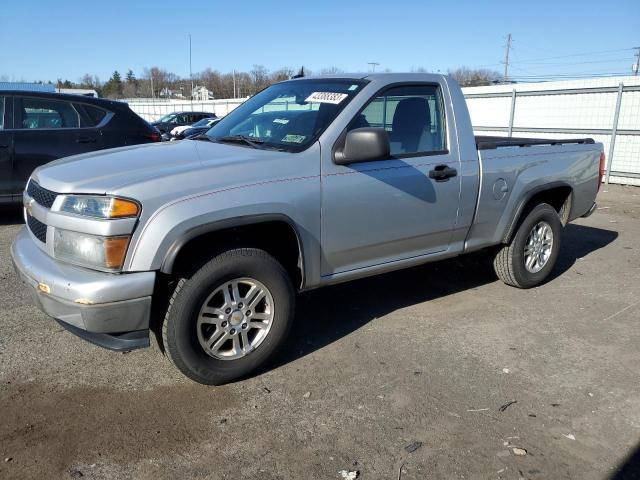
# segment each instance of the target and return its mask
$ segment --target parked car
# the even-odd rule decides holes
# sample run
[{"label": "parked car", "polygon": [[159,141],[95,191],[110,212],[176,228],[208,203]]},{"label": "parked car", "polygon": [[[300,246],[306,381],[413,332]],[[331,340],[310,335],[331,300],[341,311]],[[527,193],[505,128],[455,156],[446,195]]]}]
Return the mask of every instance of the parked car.
[{"label": "parked car", "polygon": [[180,126],[173,128],[170,133],[173,138],[185,130],[186,130],[195,126],[200,126],[198,127],[206,126],[210,125],[212,120],[217,119],[217,118],[213,113],[210,117],[204,118],[195,123],[190,125]]},{"label": "parked car", "polygon": [[0,94],[0,203],[20,202],[27,180],[35,168],[58,158],[109,148],[160,141],[160,135],[158,131],[133,112],[126,103],[83,96],[54,93],[15,91],[2,90]]},{"label": "parked car", "polygon": [[172,131],[172,141],[179,140],[197,135],[204,133],[220,121],[220,118],[211,118],[209,119],[204,119],[185,129],[183,129],[173,135]]},{"label": "parked car", "polygon": [[165,352],[179,370],[198,383],[219,384],[250,374],[269,360],[282,345],[295,318],[295,293],[480,250],[492,257],[496,274],[508,285],[526,289],[540,284],[550,275],[559,254],[563,225],[593,212],[604,166],[603,145],[590,139],[563,140],[475,137],[461,88],[450,77],[432,74],[370,74],[327,78],[300,78],[272,85],[244,102],[198,139],[125,149],[67,159],[36,169],[23,196],[28,226],[19,233],[10,250],[17,270],[32,292],[38,306],[70,331],[103,347],[126,350],[149,345],[149,330],[158,332]]},{"label": "parked car", "polygon": [[178,126],[189,126],[205,118],[210,118],[213,114],[210,112],[174,112],[163,116],[158,120],[150,124],[157,128],[162,133],[169,133],[174,128]]}]

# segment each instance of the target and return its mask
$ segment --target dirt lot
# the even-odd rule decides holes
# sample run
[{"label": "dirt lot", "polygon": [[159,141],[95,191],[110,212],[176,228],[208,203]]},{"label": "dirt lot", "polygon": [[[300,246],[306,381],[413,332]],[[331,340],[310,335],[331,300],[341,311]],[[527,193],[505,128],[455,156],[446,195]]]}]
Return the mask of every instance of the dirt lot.
[{"label": "dirt lot", "polygon": [[[566,228],[559,265],[551,282],[532,290],[518,290],[500,283],[480,256],[457,259],[305,294],[300,299],[297,327],[286,351],[267,371],[243,382],[215,388],[200,386],[185,379],[153,348],[121,355],[95,347],[72,336],[33,307],[14,273],[9,258],[9,244],[21,225],[17,211],[2,211],[0,237],[0,478],[119,478],[340,479],[342,470],[358,471],[361,479],[489,478],[500,479],[562,479],[640,478],[640,313],[640,187],[602,187],[599,212]],[[513,447],[525,449],[527,455],[516,455]]]}]

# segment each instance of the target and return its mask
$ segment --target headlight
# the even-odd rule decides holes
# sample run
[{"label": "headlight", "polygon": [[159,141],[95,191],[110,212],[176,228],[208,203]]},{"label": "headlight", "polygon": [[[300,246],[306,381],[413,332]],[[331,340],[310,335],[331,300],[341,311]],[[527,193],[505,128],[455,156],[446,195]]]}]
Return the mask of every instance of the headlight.
[{"label": "headlight", "polygon": [[85,234],[56,228],[54,238],[54,257],[79,265],[100,270],[115,271],[122,269],[130,236],[123,236],[107,237]]},{"label": "headlight", "polygon": [[80,215],[104,219],[135,217],[140,213],[140,208],[138,203],[134,201],[125,199],[103,196],[68,195],[66,196],[60,209],[61,211]]}]

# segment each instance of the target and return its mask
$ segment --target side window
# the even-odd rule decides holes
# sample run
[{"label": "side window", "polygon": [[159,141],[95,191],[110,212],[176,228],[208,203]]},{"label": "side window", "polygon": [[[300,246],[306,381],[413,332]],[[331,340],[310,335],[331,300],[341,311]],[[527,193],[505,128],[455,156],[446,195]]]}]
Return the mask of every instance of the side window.
[{"label": "side window", "polygon": [[358,116],[349,125],[348,130],[364,127],[379,127],[388,131],[392,155],[398,155],[437,152],[446,150],[446,138],[444,109],[440,90],[438,86],[430,85],[418,86],[404,86],[391,88],[372,100]]},{"label": "side window", "polygon": [[80,121],[80,127],[94,127],[100,124],[108,112],[100,108],[93,106],[85,104],[74,103],[73,106],[79,115]]},{"label": "side window", "polygon": [[0,96],[0,130],[4,130],[4,127],[5,107],[6,97],[2,96]]},{"label": "side window", "polygon": [[186,114],[182,114],[182,115],[177,116],[177,120],[173,123],[180,123],[185,124],[183,123],[188,123],[189,117],[190,116]]},{"label": "side window", "polygon": [[32,98],[26,97],[22,99],[22,123],[21,128],[28,129],[78,128],[80,124],[80,117],[78,113],[69,102],[52,100],[41,98]]}]

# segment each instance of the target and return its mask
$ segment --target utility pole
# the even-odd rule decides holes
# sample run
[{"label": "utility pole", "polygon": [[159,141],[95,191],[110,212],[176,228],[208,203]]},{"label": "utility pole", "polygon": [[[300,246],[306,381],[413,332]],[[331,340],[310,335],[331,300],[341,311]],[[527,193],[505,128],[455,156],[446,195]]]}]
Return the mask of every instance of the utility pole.
[{"label": "utility pole", "polygon": [[381,64],[377,62],[367,62],[369,63],[367,64],[372,66],[372,72],[375,73],[375,68]]},{"label": "utility pole", "polygon": [[636,58],[636,62],[632,68],[634,72],[634,76],[638,76],[638,73],[640,69],[640,47],[635,47],[636,51],[637,49]]},{"label": "utility pole", "polygon": [[504,67],[504,76],[503,81],[506,82],[508,81],[509,56],[511,47],[512,39],[512,35],[509,33],[507,37],[507,41],[505,54]]},{"label": "utility pole", "polygon": [[234,68],[233,71],[233,93],[234,99],[237,98],[236,93],[236,72]]},{"label": "utility pole", "polygon": [[188,34],[189,40],[189,65],[190,73],[191,93],[191,100],[193,100],[193,92],[194,84],[193,86],[192,67],[192,53],[191,44],[192,46],[191,38],[191,34]]}]

